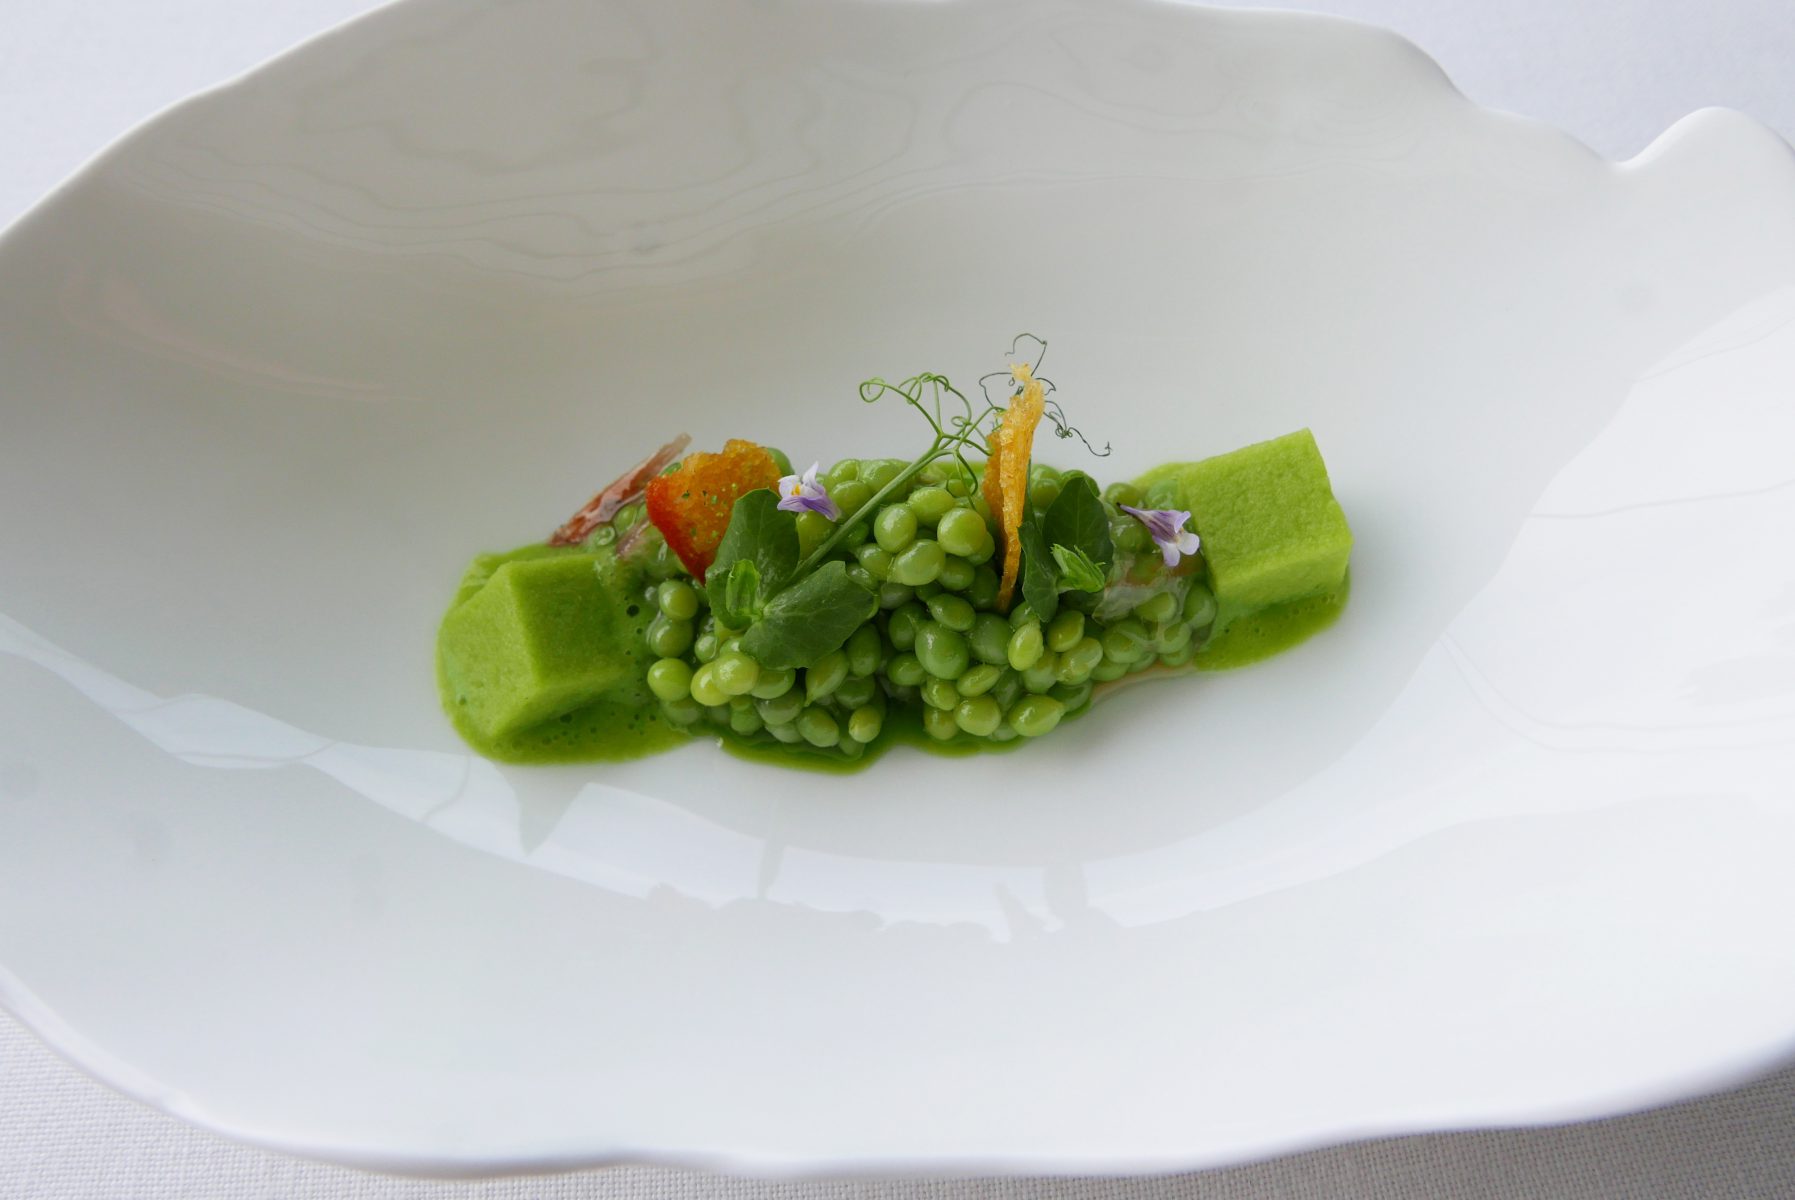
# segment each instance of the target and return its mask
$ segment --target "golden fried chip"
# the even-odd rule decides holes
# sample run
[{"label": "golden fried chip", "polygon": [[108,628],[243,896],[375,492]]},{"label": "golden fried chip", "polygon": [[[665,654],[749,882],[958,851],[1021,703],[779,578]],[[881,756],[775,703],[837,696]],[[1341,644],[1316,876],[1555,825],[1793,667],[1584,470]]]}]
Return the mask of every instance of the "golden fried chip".
[{"label": "golden fried chip", "polygon": [[999,546],[1004,556],[997,602],[1000,610],[1008,610],[1020,571],[1021,545],[1019,531],[1024,515],[1034,436],[1044,412],[1044,389],[1027,364],[1012,364],[1012,374],[1022,389],[1012,400],[993,439],[994,454],[987,466],[986,502],[991,500],[989,481],[993,473],[999,477],[998,495],[1002,505],[992,505],[993,515],[999,522]]}]

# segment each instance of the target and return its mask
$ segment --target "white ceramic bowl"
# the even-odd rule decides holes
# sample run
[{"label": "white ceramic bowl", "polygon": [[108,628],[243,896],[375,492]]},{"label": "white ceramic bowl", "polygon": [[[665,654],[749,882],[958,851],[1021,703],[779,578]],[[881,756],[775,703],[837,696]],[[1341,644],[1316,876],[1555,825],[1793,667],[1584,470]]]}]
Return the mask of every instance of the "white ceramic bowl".
[{"label": "white ceramic bowl", "polygon": [[[1407,43],[1350,23],[1149,3],[639,0],[407,0],[150,123],[21,222],[0,244],[0,995],[55,1046],[111,1083],[202,1124],[269,1145],[384,1167],[481,1170],[643,1158],[751,1170],[1110,1171],[1201,1166],[1359,1134],[1588,1117],[1690,1093],[1771,1063],[1795,1028],[1795,159],[1771,134],[1731,113],[1699,113],[1620,166],[1547,129],[1473,108]],[[513,770],[467,756],[439,715],[429,669],[434,622],[466,557],[540,536],[606,478],[675,431],[764,437],[805,460],[913,444],[916,424],[853,398],[864,375],[991,370],[1020,328],[1051,336],[1050,370],[1077,422],[1115,445],[1110,474],[1313,426],[1358,536],[1355,600],[1334,631],[1251,671],[1137,688],[1024,754],[948,761],[902,750],[853,780],[746,765],[703,743],[628,766]]]}]

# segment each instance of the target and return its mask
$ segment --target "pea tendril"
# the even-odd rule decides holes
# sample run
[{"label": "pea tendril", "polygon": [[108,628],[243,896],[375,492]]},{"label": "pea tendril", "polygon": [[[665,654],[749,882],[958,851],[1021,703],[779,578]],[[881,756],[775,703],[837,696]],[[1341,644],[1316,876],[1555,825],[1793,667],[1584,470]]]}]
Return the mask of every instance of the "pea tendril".
[{"label": "pea tendril", "polygon": [[[1006,407],[993,399],[988,381],[997,377],[1012,378],[1007,370],[980,377],[983,406],[979,408],[944,375],[929,371],[892,383],[878,376],[861,382],[858,391],[862,403],[873,404],[888,395],[895,395],[927,421],[934,435],[929,447],[853,513],[840,520],[831,534],[800,562],[795,575],[800,578],[824,561],[859,523],[870,518],[888,498],[899,493],[930,464],[950,456],[957,462],[968,485],[977,484],[977,474],[965,455],[968,448],[988,458],[991,450],[983,427],[988,419],[1002,414]],[[1100,452],[1076,428],[1070,425],[1057,401],[1048,400],[1045,414],[1060,439],[1077,436],[1091,453],[1100,457],[1110,454],[1108,442]],[[1038,368],[1047,350],[1046,339],[1024,332],[1011,341],[1010,354],[1015,355],[1017,345],[1026,338],[1040,345],[1033,365]],[[1042,383],[1050,393],[1054,384],[1043,378]]]}]

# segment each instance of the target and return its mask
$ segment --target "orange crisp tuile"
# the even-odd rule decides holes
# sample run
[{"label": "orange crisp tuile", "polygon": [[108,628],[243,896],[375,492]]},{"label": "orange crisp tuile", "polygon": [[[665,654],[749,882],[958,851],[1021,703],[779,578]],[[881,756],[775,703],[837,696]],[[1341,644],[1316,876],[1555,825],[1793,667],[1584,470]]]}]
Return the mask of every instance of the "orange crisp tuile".
[{"label": "orange crisp tuile", "polygon": [[999,546],[1003,559],[997,603],[1000,610],[1009,609],[1020,572],[1021,544],[1019,533],[1025,509],[1034,435],[1044,413],[1045,391],[1028,364],[1011,364],[1012,375],[1022,389],[1013,398],[988,442],[991,448],[982,492],[999,526]]},{"label": "orange crisp tuile", "polygon": [[687,455],[673,471],[651,479],[646,488],[646,514],[693,577],[702,582],[728,526],[736,498],[757,489],[775,489],[782,473],[768,451],[758,444],[740,439],[729,439],[720,452],[699,452]]}]

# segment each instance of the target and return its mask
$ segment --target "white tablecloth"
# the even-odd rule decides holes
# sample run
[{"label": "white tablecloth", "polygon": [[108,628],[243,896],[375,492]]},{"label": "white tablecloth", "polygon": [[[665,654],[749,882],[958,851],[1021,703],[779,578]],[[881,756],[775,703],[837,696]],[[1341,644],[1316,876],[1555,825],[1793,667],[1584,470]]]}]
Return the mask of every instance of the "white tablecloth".
[{"label": "white tablecloth", "polygon": [[[1555,1129],[1426,1136],[1340,1147],[1225,1171],[1139,1180],[876,1181],[794,1184],[728,1180],[660,1170],[627,1169],[525,1179],[455,1182],[396,1179],[301,1162],[230,1144],[123,1100],[62,1064],[11,1019],[0,1013],[0,1200],[71,1198],[167,1200],[526,1198],[533,1200],[854,1197],[872,1200],[972,1197],[1063,1197],[1084,1200],[1324,1200],[1377,1197],[1397,1200],[1795,1198],[1795,1067],[1741,1090],[1645,1114]],[[1472,99],[1560,124],[1611,157],[1629,157],[1685,112],[1713,103],[1739,108],[1795,138],[1795,0],[1298,0],[1291,2],[1395,27],[1433,53]],[[8,222],[134,121],[374,4],[361,0],[5,0],[0,6],[0,222]]]}]

